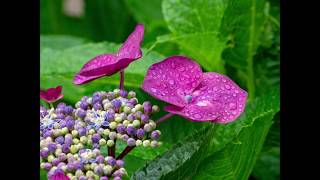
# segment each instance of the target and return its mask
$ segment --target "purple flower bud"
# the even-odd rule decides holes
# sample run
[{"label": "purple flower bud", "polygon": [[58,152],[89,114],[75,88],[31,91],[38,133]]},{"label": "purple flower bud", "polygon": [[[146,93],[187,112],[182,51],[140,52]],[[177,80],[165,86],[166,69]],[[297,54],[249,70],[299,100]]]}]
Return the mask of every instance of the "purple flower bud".
[{"label": "purple flower bud", "polygon": [[133,138],[129,138],[127,141],[127,145],[130,146],[135,146],[135,140]]},{"label": "purple flower bud", "polygon": [[78,161],[75,161],[74,163],[75,169],[82,169],[84,165],[82,165],[84,164]]},{"label": "purple flower bud", "polygon": [[73,142],[73,141],[72,137],[67,136],[64,141],[64,144],[66,144],[70,146]]},{"label": "purple flower bud", "polygon": [[74,121],[73,117],[69,115],[65,117],[65,121]]},{"label": "purple flower bud", "polygon": [[48,131],[44,131],[43,136],[45,138],[50,137],[52,135],[52,131],[50,130],[46,130]]},{"label": "purple flower bud", "polygon": [[123,167],[124,165],[124,161],[122,160],[118,160],[117,159],[116,164],[118,167]]},{"label": "purple flower bud", "polygon": [[127,131],[128,135],[135,135],[136,134],[136,130],[133,126],[129,126],[128,128],[127,126]]},{"label": "purple flower bud", "polygon": [[107,163],[112,166],[115,166],[116,164],[116,160],[115,159],[111,157],[111,158],[108,159]]},{"label": "purple flower bud", "polygon": [[140,119],[142,114],[144,114],[140,111],[136,112],[135,116],[136,114],[136,118]]},{"label": "purple flower bud", "polygon": [[80,104],[80,108],[84,110],[87,110],[89,105],[86,101],[82,101]]},{"label": "purple flower bud", "polygon": [[124,98],[126,98],[128,94],[127,91],[123,90],[120,90],[119,95]]},{"label": "purple flower bud", "polygon": [[100,177],[100,180],[108,180],[108,177],[104,176]]},{"label": "purple flower bud", "polygon": [[60,136],[56,138],[55,141],[56,143],[63,144],[64,142],[64,137],[62,136]]},{"label": "purple flower bud", "polygon": [[57,119],[64,119],[65,117],[65,115],[63,114],[57,114]]},{"label": "purple flower bud", "polygon": [[86,115],[86,111],[82,109],[78,109],[76,115],[81,118],[84,118]]},{"label": "purple flower bud", "polygon": [[115,180],[122,180],[122,178],[118,176],[116,176],[112,179]]},{"label": "purple flower bud", "polygon": [[47,162],[47,163],[44,164],[44,169],[48,171],[51,169],[52,165],[52,164]]},{"label": "purple flower bud", "polygon": [[123,140],[126,141],[130,138],[129,137],[127,134],[124,134],[122,137]]},{"label": "purple flower bud", "polygon": [[126,106],[132,108],[134,108],[134,106],[130,101],[130,99],[127,103],[126,101]]},{"label": "purple flower bud", "polygon": [[45,107],[41,106],[40,107],[40,117],[45,117],[48,113]]},{"label": "purple flower bud", "polygon": [[142,114],[141,117],[141,121],[144,123],[148,123],[149,121],[149,116],[145,114]]},{"label": "purple flower bud", "polygon": [[82,175],[82,176],[79,177],[79,180],[87,180],[87,177]]},{"label": "purple flower bud", "polygon": [[87,135],[86,134],[86,129],[84,128],[79,128],[78,131],[80,137],[83,136]]},{"label": "purple flower bud", "polygon": [[138,138],[141,139],[144,137],[145,133],[145,131],[141,128],[137,130],[137,134],[136,132]]},{"label": "purple flower bud", "polygon": [[94,143],[98,143],[101,138],[101,136],[100,135],[96,133],[96,135],[95,133],[92,137],[92,142]]},{"label": "purple flower bud", "polygon": [[67,105],[65,103],[61,102],[57,105],[57,108],[63,108]]},{"label": "purple flower bud", "polygon": [[72,106],[68,106],[64,107],[64,113],[68,115],[71,115],[73,111],[73,110]]},{"label": "purple flower bud", "polygon": [[152,131],[151,136],[152,139],[157,140],[158,139],[160,135],[158,131],[156,130],[157,131]]},{"label": "purple flower bud", "polygon": [[61,161],[57,158],[54,158],[52,161],[52,165],[57,166],[60,162]]},{"label": "purple flower bud", "polygon": [[63,153],[69,153],[70,152],[70,148],[68,144],[63,144],[61,148]]},{"label": "purple flower bud", "polygon": [[97,110],[101,110],[102,109],[102,105],[99,103],[95,103],[93,106],[94,109]]},{"label": "purple flower bud", "polygon": [[58,114],[63,114],[64,112],[64,107],[58,107],[55,109],[55,113]]},{"label": "purple flower bud", "polygon": [[40,152],[40,156],[43,158],[44,158],[48,157],[49,153],[49,152],[45,150],[41,150]]},{"label": "purple flower bud", "polygon": [[83,102],[87,101],[88,97],[87,96],[83,96],[81,99],[82,103]]},{"label": "purple flower bud", "polygon": [[115,109],[119,109],[121,106],[121,100],[117,99],[115,99],[111,101]]},{"label": "purple flower bud", "polygon": [[97,175],[101,175],[103,173],[103,169],[101,167],[97,166],[94,168],[94,173],[99,174]]},{"label": "purple flower bud", "polygon": [[133,114],[129,114],[127,117],[127,120],[132,121],[136,119],[136,118]]},{"label": "purple flower bud", "polygon": [[72,171],[76,170],[76,167],[74,163],[68,163],[67,165],[67,169],[68,171]]},{"label": "purple flower bud", "polygon": [[61,155],[60,153],[58,157],[60,161],[64,161],[68,158],[67,157],[65,153],[61,153]]},{"label": "purple flower bud", "polygon": [[102,155],[100,155],[96,157],[97,162],[102,164],[103,162],[104,164],[104,156]]},{"label": "purple flower bud", "polygon": [[48,143],[48,148],[49,152],[55,152],[55,151],[57,148],[56,144],[52,143],[50,143],[49,145]]},{"label": "purple flower bud", "polygon": [[66,165],[64,162],[60,162],[59,164],[58,162],[57,168],[60,168]]},{"label": "purple flower bud", "polygon": [[144,113],[149,114],[152,112],[152,106],[150,102],[148,101],[144,102],[143,105]]},{"label": "purple flower bud", "polygon": [[74,125],[75,124],[73,120],[68,120],[66,123],[66,127],[69,129],[73,129]]},{"label": "purple flower bud", "polygon": [[114,113],[110,112],[107,112],[106,117],[107,120],[110,121],[114,120]]},{"label": "purple flower bud", "polygon": [[115,94],[112,92],[108,92],[106,95],[106,97],[110,100],[114,99],[115,98]]},{"label": "purple flower bud", "polygon": [[92,104],[101,103],[102,101],[102,97],[99,93],[95,93],[92,98]]},{"label": "purple flower bud", "polygon": [[119,124],[117,127],[117,132],[121,134],[124,134],[126,131],[126,129],[124,125],[123,124]]},{"label": "purple flower bud", "polygon": [[129,100],[129,104],[130,103],[134,106],[138,103],[137,100],[138,99],[133,98]]},{"label": "purple flower bud", "polygon": [[93,145],[93,149],[99,149],[100,147],[101,146],[97,143],[94,143]]},{"label": "purple flower bud", "polygon": [[62,128],[66,127],[67,123],[66,125],[66,121],[60,121],[59,124],[60,124],[60,128]]}]

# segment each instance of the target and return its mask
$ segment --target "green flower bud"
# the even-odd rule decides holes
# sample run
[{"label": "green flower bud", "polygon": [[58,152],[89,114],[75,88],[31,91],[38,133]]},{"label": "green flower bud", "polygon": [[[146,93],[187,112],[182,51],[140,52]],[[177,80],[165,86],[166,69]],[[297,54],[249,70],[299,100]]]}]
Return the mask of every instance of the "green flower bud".
[{"label": "green flower bud", "polygon": [[95,169],[95,168],[97,165],[97,163],[92,163],[91,165],[91,169]]},{"label": "green flower bud", "polygon": [[141,104],[137,104],[136,103],[135,108],[137,111],[142,111],[143,107]]},{"label": "green flower bud", "polygon": [[68,129],[69,128],[65,127],[61,129],[61,134],[64,135],[68,133]]},{"label": "green flower bud", "polygon": [[86,177],[89,177],[87,178],[92,177],[94,176],[94,172],[90,170],[86,172]]},{"label": "green flower bud", "polygon": [[159,106],[155,105],[153,105],[152,108],[152,113],[156,113],[160,111],[160,110]]},{"label": "green flower bud", "polygon": [[136,97],[136,93],[133,91],[129,91],[128,96],[129,99],[134,98]]},{"label": "green flower bud", "polygon": [[90,129],[88,133],[88,134],[92,135],[95,134],[95,130],[94,129]]},{"label": "green flower bud", "polygon": [[52,137],[47,137],[46,140],[46,142],[52,142],[53,141]]},{"label": "green flower bud", "polygon": [[88,170],[92,169],[91,168],[90,164],[85,164],[84,167],[84,169],[88,171]]},{"label": "green flower bud", "polygon": [[93,178],[95,179],[93,180],[99,180],[100,179],[98,175],[94,174]]},{"label": "green flower bud", "polygon": [[104,139],[100,139],[99,142],[100,145],[105,145],[106,144],[106,140]]},{"label": "green flower bud", "polygon": [[143,146],[146,147],[150,146],[150,141],[148,140],[144,140],[143,142]]},{"label": "green flower bud", "polygon": [[131,113],[136,113],[137,112],[136,108],[132,108],[131,111]]},{"label": "green flower bud", "polygon": [[103,135],[108,136],[110,132],[110,130],[109,129],[105,129],[103,132]]},{"label": "green flower bud", "polygon": [[79,179],[75,176],[73,176],[69,178],[71,179],[69,180],[77,180]]},{"label": "green flower bud", "polygon": [[149,124],[151,125],[152,129],[155,129],[156,128],[156,124],[153,120],[149,120]]},{"label": "green flower bud", "polygon": [[78,144],[80,141],[78,138],[74,138],[73,141],[74,144]]},{"label": "green flower bud", "polygon": [[118,139],[122,139],[122,134],[118,133],[117,132],[116,138]]},{"label": "green flower bud", "polygon": [[113,169],[112,166],[108,165],[106,165],[103,169],[104,174],[109,175],[110,175]]},{"label": "green flower bud", "polygon": [[79,150],[78,149],[75,145],[71,145],[70,150],[70,152],[74,154],[75,153]]},{"label": "green flower bud", "polygon": [[130,123],[130,121],[126,120],[125,119],[122,123],[126,128]]},{"label": "green flower bud", "polygon": [[67,154],[67,158],[73,157],[73,154],[69,153]]},{"label": "green flower bud", "polygon": [[60,136],[61,132],[61,130],[59,129],[54,129],[53,131],[53,135],[56,137]]},{"label": "green flower bud", "polygon": [[134,120],[133,123],[132,123],[135,128],[139,128],[141,124],[139,120]]},{"label": "green flower bud", "polygon": [[54,154],[57,156],[59,156],[62,152],[63,151],[59,148],[56,149]]},{"label": "green flower bud", "polygon": [[53,128],[55,129],[59,129],[60,128],[60,124],[58,123],[54,123]]},{"label": "green flower bud", "polygon": [[64,165],[60,167],[62,168],[61,169],[65,172],[67,171],[67,167],[68,166]]},{"label": "green flower bud", "polygon": [[127,114],[129,114],[131,112],[131,108],[127,106],[126,106],[123,108],[123,112]]},{"label": "green flower bud", "polygon": [[55,157],[54,155],[49,155],[47,158],[48,162],[50,162],[51,163]]},{"label": "green flower bud", "polygon": [[85,148],[84,147],[84,145],[82,143],[78,143],[76,146],[78,150]]},{"label": "green flower bud", "polygon": [[116,97],[119,96],[120,89],[114,89],[113,91]]},{"label": "green flower bud", "polygon": [[43,169],[44,169],[44,167],[45,163],[40,163],[40,168]]},{"label": "green flower bud", "polygon": [[115,122],[111,122],[109,125],[110,128],[112,129],[116,129],[117,125],[117,123]]},{"label": "green flower bud", "polygon": [[[122,122],[122,118],[118,116],[118,117],[115,118],[115,121],[119,123]],[[111,121],[111,123],[112,123],[112,122]]]},{"label": "green flower bud", "polygon": [[110,147],[114,146],[114,141],[112,140],[108,140],[107,142],[107,146]]},{"label": "green flower bud", "polygon": [[136,140],[136,146],[141,146],[142,145],[142,141],[140,140]]},{"label": "green flower bud", "polygon": [[78,131],[76,130],[72,130],[71,133],[73,137],[77,137],[78,135]]},{"label": "green flower bud", "polygon": [[86,136],[82,136],[81,138],[80,136],[80,141],[81,143],[86,144],[88,139],[87,138]]},{"label": "green flower bud", "polygon": [[88,145],[92,145],[92,140],[90,139],[88,139],[87,142]]}]

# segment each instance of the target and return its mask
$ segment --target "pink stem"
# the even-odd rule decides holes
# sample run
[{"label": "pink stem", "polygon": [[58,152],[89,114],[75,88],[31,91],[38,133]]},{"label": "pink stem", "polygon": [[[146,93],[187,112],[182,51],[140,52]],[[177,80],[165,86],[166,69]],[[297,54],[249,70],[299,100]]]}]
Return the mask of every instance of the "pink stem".
[{"label": "pink stem", "polygon": [[120,73],[120,84],[119,89],[122,90],[124,89],[124,70],[121,70]]},{"label": "pink stem", "polygon": [[157,125],[168,119],[174,115],[175,114],[169,113],[165,115],[156,121],[156,123]]}]

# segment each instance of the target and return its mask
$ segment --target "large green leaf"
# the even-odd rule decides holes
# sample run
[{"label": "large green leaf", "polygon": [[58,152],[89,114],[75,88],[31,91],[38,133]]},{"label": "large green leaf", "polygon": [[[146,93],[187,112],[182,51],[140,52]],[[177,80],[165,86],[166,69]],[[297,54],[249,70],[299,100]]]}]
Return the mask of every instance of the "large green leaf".
[{"label": "large green leaf", "polygon": [[146,164],[137,171],[131,176],[131,179],[167,179],[187,179],[191,176],[195,174],[197,166],[205,156],[207,150],[208,142],[213,134],[214,125],[210,125],[206,127],[187,137],[182,141],[174,145],[173,148],[168,151],[167,152]]},{"label": "large green leaf", "polygon": [[265,4],[265,0],[230,0],[226,9],[225,14],[223,18],[220,32],[226,37],[228,37],[228,47],[223,53],[223,58],[228,63],[233,66],[238,70],[241,70],[245,72],[247,77],[247,86],[249,93],[249,97],[250,101],[253,101],[255,94],[255,90],[254,59],[254,55],[255,55],[260,42],[259,40],[261,32],[263,28],[265,16],[264,12]]},{"label": "large green leaf", "polygon": [[249,120],[242,127],[237,135],[233,139],[233,140],[226,144],[225,147],[207,157],[198,168],[199,170],[195,179],[230,179],[245,180],[249,177],[262,148],[266,137],[273,122],[273,117],[280,109],[279,94],[279,90],[275,90],[264,97],[256,99],[255,103],[247,107],[247,111],[244,117]]},{"label": "large green leaf", "polygon": [[211,71],[224,72],[224,63],[221,58],[221,54],[225,46],[226,39],[219,35],[219,31],[224,13],[227,5],[227,1],[219,0],[179,0],[181,1],[173,0],[164,0],[162,5],[164,17],[167,22],[172,34],[168,36],[168,40],[178,43],[182,49],[182,52],[200,63],[206,70]]},{"label": "large green leaf", "polygon": [[72,36],[62,35],[40,35],[40,51],[45,48],[59,49],[63,50],[63,49],[83,44],[89,41],[82,38]]}]

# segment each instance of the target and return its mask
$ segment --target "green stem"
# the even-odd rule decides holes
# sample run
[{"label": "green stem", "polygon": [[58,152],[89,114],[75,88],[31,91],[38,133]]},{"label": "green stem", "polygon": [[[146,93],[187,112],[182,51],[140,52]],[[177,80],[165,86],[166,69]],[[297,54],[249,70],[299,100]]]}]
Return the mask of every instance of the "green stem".
[{"label": "green stem", "polygon": [[54,108],[53,103],[48,103],[50,107],[50,108]]}]

